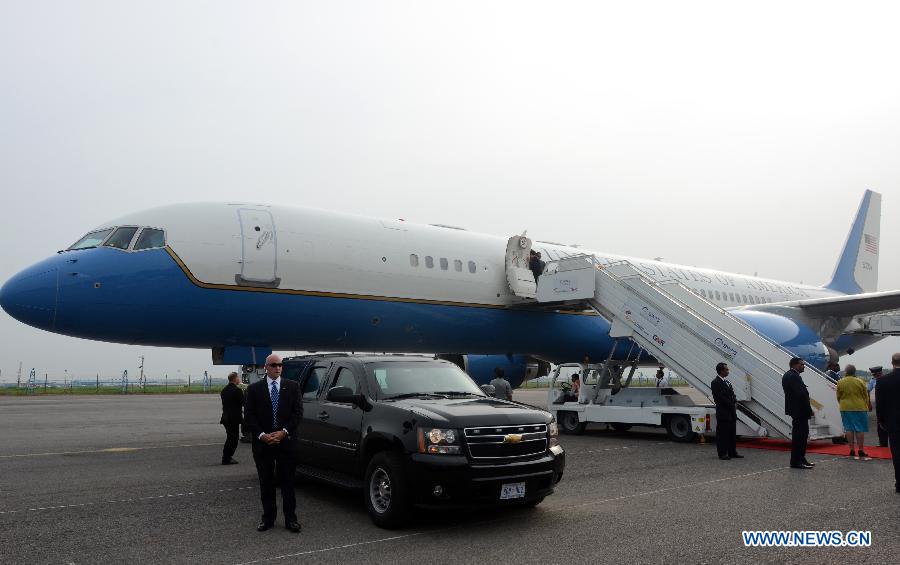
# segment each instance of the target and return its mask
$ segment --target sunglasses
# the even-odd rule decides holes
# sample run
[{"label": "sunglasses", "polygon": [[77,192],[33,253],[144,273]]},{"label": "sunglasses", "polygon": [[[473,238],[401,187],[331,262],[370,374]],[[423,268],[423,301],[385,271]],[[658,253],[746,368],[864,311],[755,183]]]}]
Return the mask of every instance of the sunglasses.
[{"label": "sunglasses", "polygon": [[283,363],[269,363],[268,365],[269,367],[278,368],[283,367]]}]

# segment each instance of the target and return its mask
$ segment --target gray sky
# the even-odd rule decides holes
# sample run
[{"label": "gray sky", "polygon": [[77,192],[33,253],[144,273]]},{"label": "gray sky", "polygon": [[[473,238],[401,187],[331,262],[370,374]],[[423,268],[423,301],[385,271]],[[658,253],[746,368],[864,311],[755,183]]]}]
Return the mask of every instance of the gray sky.
[{"label": "gray sky", "polygon": [[[2,196],[0,280],[70,244],[96,224],[130,211],[173,202],[201,200],[252,200],[456,225],[504,236],[518,232],[604,251],[816,284],[827,281],[865,188],[883,193],[880,290],[900,288],[900,266],[891,261],[900,246],[900,159],[900,75],[896,71],[898,9],[887,2],[758,2],[741,4],[716,2],[331,2],[4,2],[0,8],[0,184]],[[152,374],[199,373],[211,367],[208,351],[128,347],[63,337],[26,327],[0,312],[0,370],[5,381],[20,363],[56,375],[133,372],[142,353]],[[885,363],[900,341],[894,338],[845,359],[861,366]]]}]

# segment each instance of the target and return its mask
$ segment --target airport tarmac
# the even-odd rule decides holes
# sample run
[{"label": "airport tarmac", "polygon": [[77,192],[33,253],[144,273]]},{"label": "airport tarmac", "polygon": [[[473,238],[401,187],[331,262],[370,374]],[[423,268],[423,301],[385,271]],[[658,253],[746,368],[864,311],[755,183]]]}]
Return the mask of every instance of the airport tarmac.
[{"label": "airport tarmac", "polygon": [[[562,436],[567,453],[567,471],[555,494],[535,509],[498,512],[420,513],[413,526],[399,531],[380,530],[369,521],[360,494],[300,480],[296,489],[303,532],[297,536],[280,527],[260,534],[254,530],[260,513],[256,475],[248,444],[238,446],[238,465],[219,466],[223,436],[218,395],[89,396],[0,397],[0,562],[5,563],[464,563],[716,563],[776,562],[789,563],[895,563],[900,550],[900,495],[894,494],[891,461],[857,461],[850,458],[810,455],[817,466],[812,472],[789,469],[787,452],[746,450],[744,460],[719,461],[712,444],[675,444],[651,428],[619,434],[592,427],[582,436]],[[872,530],[871,548],[746,548],[741,540],[741,530]],[[516,399],[541,405],[543,391],[516,391]]]}]

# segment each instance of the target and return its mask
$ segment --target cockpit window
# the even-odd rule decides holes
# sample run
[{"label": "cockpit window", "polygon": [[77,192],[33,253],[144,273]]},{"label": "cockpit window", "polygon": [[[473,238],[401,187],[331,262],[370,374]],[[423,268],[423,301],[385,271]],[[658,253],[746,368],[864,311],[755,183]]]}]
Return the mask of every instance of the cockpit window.
[{"label": "cockpit window", "polygon": [[138,228],[136,227],[121,227],[116,229],[112,236],[107,240],[104,246],[113,247],[120,249],[127,249],[134,235]]},{"label": "cockpit window", "polygon": [[160,248],[165,246],[165,235],[163,230],[151,228],[144,228],[138,238],[134,246],[134,250],[140,250],[156,248]]},{"label": "cockpit window", "polygon": [[90,232],[68,248],[68,250],[74,250],[92,248],[96,247],[101,244],[106,237],[112,232],[112,228]]}]

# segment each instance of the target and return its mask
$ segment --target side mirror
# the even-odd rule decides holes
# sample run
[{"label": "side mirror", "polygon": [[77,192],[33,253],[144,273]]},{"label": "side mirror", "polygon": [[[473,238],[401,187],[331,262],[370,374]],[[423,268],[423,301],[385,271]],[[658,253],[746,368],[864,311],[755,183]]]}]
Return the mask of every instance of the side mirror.
[{"label": "side mirror", "polygon": [[491,397],[493,397],[496,391],[495,387],[492,385],[488,384],[484,384],[480,386],[481,390],[487,395]]},{"label": "side mirror", "polygon": [[326,395],[326,400],[330,402],[352,404],[366,410],[368,404],[363,394],[354,394],[349,387],[339,386],[329,389]]}]

